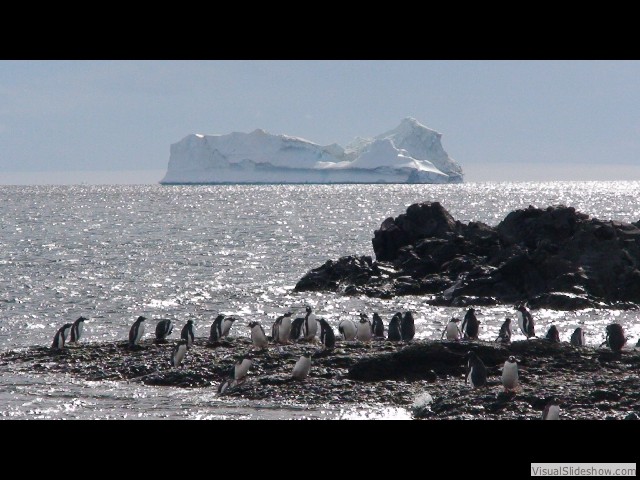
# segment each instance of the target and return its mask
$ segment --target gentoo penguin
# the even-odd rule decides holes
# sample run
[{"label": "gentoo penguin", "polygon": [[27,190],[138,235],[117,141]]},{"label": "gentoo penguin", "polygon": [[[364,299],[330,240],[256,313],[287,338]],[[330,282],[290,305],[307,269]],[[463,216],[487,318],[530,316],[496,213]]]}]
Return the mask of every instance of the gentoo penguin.
[{"label": "gentoo penguin", "polygon": [[57,331],[54,337],[52,344],[52,349],[60,349],[64,348],[65,340],[66,342],[66,337],[68,332],[72,327],[72,323],[67,323],[60,327]]},{"label": "gentoo penguin", "polygon": [[290,336],[290,340],[294,341],[298,340],[302,333],[302,326],[305,320],[305,317],[298,317],[291,322]]},{"label": "gentoo penguin", "polygon": [[584,332],[582,328],[578,326],[572,334],[570,340],[571,345],[578,346],[584,346],[585,344],[584,336]]},{"label": "gentoo penguin", "polygon": [[181,339],[186,341],[188,349],[193,345],[195,336],[194,333],[194,329],[193,320],[188,320],[182,329],[181,334]]},{"label": "gentoo penguin", "polygon": [[510,356],[505,363],[503,367],[502,376],[502,383],[504,387],[506,392],[514,391],[518,388],[518,368],[516,360],[514,356]]},{"label": "gentoo penguin", "polygon": [[335,346],[335,336],[334,332],[332,328],[326,320],[322,318],[318,318],[317,321],[319,322],[321,331],[320,334],[320,339],[326,350],[332,350]]},{"label": "gentoo penguin", "polygon": [[162,319],[157,323],[155,331],[156,341],[161,342],[165,342],[167,337],[172,333],[173,327],[173,322],[169,319]]},{"label": "gentoo penguin", "polygon": [[415,325],[413,316],[411,312],[407,311],[404,315],[402,319],[400,328],[401,330],[401,336],[402,340],[407,342],[412,340],[415,334]]},{"label": "gentoo penguin", "polygon": [[263,349],[267,348],[268,344],[268,340],[265,333],[263,328],[260,323],[256,321],[253,321],[248,324],[248,326],[251,330],[251,339],[254,346],[259,349]]},{"label": "gentoo penguin", "polygon": [[282,344],[289,343],[289,339],[291,327],[291,320],[292,312],[290,311],[283,315],[284,316],[279,316],[275,321],[272,327],[272,335],[274,343],[280,343]]},{"label": "gentoo penguin", "polygon": [[376,312],[377,313],[373,313],[372,330],[373,336],[376,338],[384,338],[384,324],[379,314]]},{"label": "gentoo penguin", "polygon": [[398,311],[392,318],[389,324],[387,340],[392,341],[400,341],[402,338],[401,332],[401,328],[402,314]]},{"label": "gentoo penguin", "polygon": [[542,418],[544,420],[559,420],[559,414],[560,410],[559,405],[556,399],[552,399],[545,407],[543,411]]},{"label": "gentoo penguin", "polygon": [[81,316],[72,324],[69,343],[77,343],[81,337],[85,318]]},{"label": "gentoo penguin", "polygon": [[512,333],[511,328],[511,318],[506,318],[501,327],[496,341],[500,341],[502,343],[510,343]]},{"label": "gentoo penguin", "polygon": [[487,371],[486,367],[480,358],[476,354],[475,352],[471,351],[466,355],[467,365],[465,384],[469,381],[473,389],[487,385]]},{"label": "gentoo penguin", "polygon": [[242,383],[246,380],[246,376],[252,364],[252,360],[249,358],[240,358],[234,365],[231,369],[228,377],[219,385],[218,389],[218,393],[222,394],[230,387],[238,385]]},{"label": "gentoo penguin", "polygon": [[311,365],[311,354],[305,352],[296,363],[293,369],[292,374],[292,378],[297,380],[301,380],[305,379],[308,375],[310,371]]},{"label": "gentoo penguin", "polygon": [[356,324],[350,319],[346,319],[341,321],[340,322],[338,328],[340,334],[342,334],[344,341],[350,341],[356,339],[357,328]]},{"label": "gentoo penguin", "polygon": [[531,314],[523,304],[516,307],[517,312],[516,313],[518,321],[518,324],[523,334],[528,338],[535,337],[534,327],[534,323],[533,318]]},{"label": "gentoo penguin", "polygon": [[209,342],[212,343],[218,342],[222,337],[222,323],[226,316],[220,313],[213,322],[210,329],[210,333]]},{"label": "gentoo penguin", "polygon": [[616,323],[612,323],[606,327],[606,336],[605,343],[610,347],[612,351],[616,352],[620,352],[627,341],[624,335],[623,329],[621,325]]},{"label": "gentoo penguin", "polygon": [[552,324],[548,331],[545,338],[550,341],[555,343],[559,343],[560,341],[559,332],[556,326]]},{"label": "gentoo penguin", "polygon": [[181,364],[186,354],[188,347],[187,340],[179,340],[172,351],[171,364],[174,367],[179,367]]},{"label": "gentoo penguin", "polygon": [[446,335],[446,339],[452,341],[457,341],[463,336],[458,326],[460,319],[453,317],[447,324],[442,334],[441,339]]},{"label": "gentoo penguin", "polygon": [[229,333],[232,326],[236,319],[234,317],[230,316],[226,316],[223,320],[221,326],[221,338],[227,337]]},{"label": "gentoo penguin", "polygon": [[129,336],[129,346],[132,347],[136,346],[140,341],[144,333],[145,326],[143,322],[147,319],[143,316],[139,316],[134,323],[130,329]]},{"label": "gentoo penguin", "polygon": [[360,319],[357,328],[356,337],[358,341],[365,342],[370,342],[372,338],[372,332],[371,323],[368,318],[368,316],[364,313],[360,313]]},{"label": "gentoo penguin", "polygon": [[464,338],[471,340],[477,340],[479,331],[479,322],[475,314],[475,310],[472,306],[466,313],[460,330],[464,333]]},{"label": "gentoo penguin", "polygon": [[306,314],[302,328],[302,332],[304,340],[310,341],[314,339],[317,333],[318,325],[317,327],[316,314],[312,313],[312,309],[310,306],[306,306]]}]

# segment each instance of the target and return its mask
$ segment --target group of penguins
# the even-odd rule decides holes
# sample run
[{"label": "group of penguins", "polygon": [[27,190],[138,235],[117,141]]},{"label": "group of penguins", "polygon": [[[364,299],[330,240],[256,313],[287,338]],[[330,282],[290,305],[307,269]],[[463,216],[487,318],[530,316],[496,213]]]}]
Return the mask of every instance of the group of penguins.
[{"label": "group of penguins", "polygon": [[[336,340],[334,330],[325,319],[316,317],[310,306],[306,306],[306,316],[293,319],[293,312],[289,311],[275,320],[272,326],[271,339],[275,344],[284,344],[300,340],[314,343],[320,328],[320,341],[326,350],[334,349]],[[379,314],[374,312],[372,322],[366,313],[360,313],[358,324],[349,318],[341,320],[337,329],[345,341],[369,342],[373,339],[385,340],[385,326]],[[468,340],[478,340],[480,322],[474,308],[469,308],[465,315],[461,330],[458,326],[460,319],[453,317],[445,327],[440,338],[451,341]],[[415,324],[412,312],[408,311],[403,314],[399,312],[394,314],[388,325],[386,341],[411,341],[415,335]],[[473,388],[487,386],[487,368],[474,351],[470,351],[465,357],[466,365],[465,383],[470,383]],[[181,331],[181,338],[174,347],[170,360],[172,367],[179,367],[195,339],[193,320],[188,320]],[[69,333],[69,343],[76,344],[80,339],[85,318],[81,316],[73,323],[65,323],[55,334],[52,345],[53,349],[63,349]],[[231,369],[228,376],[219,386],[218,390],[221,394],[230,387],[243,383],[253,361],[245,356],[237,361]],[[220,314],[215,319],[210,330],[209,342],[214,344],[227,337],[236,318]],[[518,386],[518,367],[515,357],[511,356],[505,362],[502,372],[502,383],[506,392],[514,392]],[[534,318],[523,303],[515,307],[518,326],[527,339],[535,337]],[[622,326],[616,323],[606,326],[606,344],[614,351],[619,352],[626,343]],[[267,348],[270,340],[259,322],[251,321],[248,325],[253,346],[261,350]],[[308,376],[311,366],[311,353],[304,353],[295,364],[291,376],[295,380],[302,380]],[[138,345],[144,334],[146,317],[139,316],[129,330],[129,347],[133,349]],[[155,334],[156,342],[163,343],[172,332],[174,325],[170,319],[160,319],[156,325]],[[496,341],[507,343],[511,341],[511,319],[507,318],[501,327]],[[559,404],[553,399],[546,407],[543,414],[543,419],[559,419]],[[584,346],[584,331],[578,326],[570,338],[571,345]],[[555,342],[560,342],[557,326],[551,325],[545,339]]]}]

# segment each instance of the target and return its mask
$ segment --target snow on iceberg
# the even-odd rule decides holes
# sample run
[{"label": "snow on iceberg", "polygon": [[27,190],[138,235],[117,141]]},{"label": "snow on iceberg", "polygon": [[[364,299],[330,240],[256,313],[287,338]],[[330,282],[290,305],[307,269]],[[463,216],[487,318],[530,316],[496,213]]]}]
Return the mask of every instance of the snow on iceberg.
[{"label": "snow on iceberg", "polygon": [[212,135],[192,134],[171,146],[168,170],[161,184],[263,183],[461,183],[463,179],[462,169],[444,150],[441,144],[441,134],[422,125],[414,118],[405,118],[396,129],[371,138],[358,138],[345,149],[336,144],[322,146],[301,138],[282,135],[273,135],[259,129],[247,134],[236,132],[224,135]]}]

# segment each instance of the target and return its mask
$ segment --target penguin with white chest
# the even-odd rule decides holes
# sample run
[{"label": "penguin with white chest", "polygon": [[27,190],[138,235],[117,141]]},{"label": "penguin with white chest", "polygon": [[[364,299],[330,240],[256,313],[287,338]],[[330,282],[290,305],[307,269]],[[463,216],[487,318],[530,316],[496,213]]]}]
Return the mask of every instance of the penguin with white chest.
[{"label": "penguin with white chest", "polygon": [[234,317],[230,316],[225,316],[221,324],[221,333],[220,338],[224,338],[228,336],[231,328],[236,319]]},{"label": "penguin with white chest", "polygon": [[87,318],[80,316],[72,325],[70,332],[70,338],[69,343],[77,344],[82,334],[84,322]]},{"label": "penguin with white chest", "polygon": [[473,388],[479,388],[487,385],[487,370],[485,365],[473,350],[466,355],[467,367],[465,380],[465,384],[469,382]]},{"label": "penguin with white chest", "polygon": [[65,344],[66,338],[69,331],[72,327],[72,323],[67,323],[60,327],[57,331],[55,335],[52,344],[52,349],[63,349]]},{"label": "penguin with white chest", "polygon": [[388,335],[387,340],[395,342],[402,340],[401,327],[402,313],[398,312],[394,314],[389,324],[388,331]]},{"label": "penguin with white chest", "polygon": [[458,341],[463,336],[458,326],[459,319],[454,317],[446,325],[441,336],[441,341],[446,335],[446,339],[450,341]]},{"label": "penguin with white chest", "polygon": [[556,399],[552,399],[545,407],[543,411],[542,418],[544,420],[559,420],[560,407],[558,402]]},{"label": "penguin with white chest", "polygon": [[144,334],[145,326],[144,321],[145,323],[146,318],[142,316],[139,316],[134,323],[130,329],[129,334],[129,347],[132,348],[138,345],[142,338]]},{"label": "penguin with white chest", "polygon": [[554,343],[560,343],[559,331],[555,325],[551,325],[551,326],[548,331],[545,338],[550,341]]},{"label": "penguin with white chest", "polygon": [[570,340],[571,345],[576,346],[585,346],[584,332],[582,328],[581,327],[577,327],[572,334]]},{"label": "penguin with white chest", "polygon": [[304,321],[302,325],[302,332],[303,338],[307,341],[312,341],[315,337],[317,333],[318,327],[316,316],[312,311],[312,307],[308,306],[306,308],[306,316],[304,317]]},{"label": "penguin with white chest", "polygon": [[372,338],[372,332],[371,323],[368,318],[368,316],[364,313],[360,313],[360,319],[357,328],[356,337],[358,341],[365,342],[370,342]]},{"label": "penguin with white chest", "polygon": [[372,331],[374,338],[379,339],[384,339],[384,324],[379,314],[377,313],[373,313],[372,322]]},{"label": "penguin with white chest", "polygon": [[181,334],[181,339],[186,341],[187,348],[190,348],[193,344],[195,338],[194,329],[194,325],[193,320],[189,319],[182,329]]},{"label": "penguin with white chest", "polygon": [[304,353],[299,359],[296,363],[293,369],[292,374],[292,378],[295,380],[304,380],[309,374],[311,366],[311,353]]},{"label": "penguin with white chest", "polygon": [[518,320],[518,324],[521,331],[528,339],[536,336],[535,335],[534,322],[531,314],[523,304],[520,304],[516,309],[516,315]]},{"label": "penguin with white chest", "polygon": [[285,314],[277,318],[272,326],[272,337],[274,342],[277,343],[284,344],[289,343],[290,338],[291,324],[291,320],[292,312],[289,311]]},{"label": "penguin with white chest", "polygon": [[478,340],[480,322],[478,321],[475,313],[475,309],[471,306],[465,314],[461,328],[465,338],[471,340]]},{"label": "penguin with white chest", "polygon": [[496,341],[500,341],[502,343],[510,343],[512,334],[511,325],[511,318],[507,317],[501,326]]},{"label": "penguin with white chest", "polygon": [[179,341],[175,346],[172,352],[171,361],[171,365],[174,367],[179,367],[186,355],[188,348],[187,341],[183,339]]},{"label": "penguin with white chest", "polygon": [[246,379],[247,374],[252,364],[251,358],[245,357],[239,359],[230,370],[228,377],[218,386],[218,393],[222,394],[229,388],[242,384]]},{"label": "penguin with white chest", "polygon": [[318,318],[317,320],[320,325],[321,332],[320,333],[320,339],[326,350],[332,350],[335,346],[335,334],[332,328],[326,320],[322,318]]},{"label": "penguin with white chest", "polygon": [[408,342],[414,338],[415,334],[415,322],[412,314],[410,311],[406,311],[402,319],[400,328],[401,330],[401,337],[403,341]]},{"label": "penguin with white chest", "polygon": [[258,349],[266,349],[268,345],[268,340],[265,333],[263,328],[260,323],[256,321],[251,321],[248,325],[251,331],[251,338],[253,346]]},{"label": "penguin with white chest", "polygon": [[169,319],[162,319],[158,321],[155,331],[156,342],[161,343],[166,342],[166,338],[172,333],[173,329],[173,322]]},{"label": "penguin with white chest", "polygon": [[510,356],[506,361],[503,367],[502,375],[501,380],[506,392],[515,392],[519,384],[518,379],[518,366],[516,360],[514,356]]},{"label": "penguin with white chest", "polygon": [[212,343],[218,342],[222,337],[222,323],[225,318],[225,315],[219,314],[214,321],[211,326],[210,331],[209,342]]},{"label": "penguin with white chest", "polygon": [[353,341],[356,337],[357,331],[357,327],[355,323],[350,319],[345,319],[339,322],[338,329],[340,334],[342,334],[344,341]]}]

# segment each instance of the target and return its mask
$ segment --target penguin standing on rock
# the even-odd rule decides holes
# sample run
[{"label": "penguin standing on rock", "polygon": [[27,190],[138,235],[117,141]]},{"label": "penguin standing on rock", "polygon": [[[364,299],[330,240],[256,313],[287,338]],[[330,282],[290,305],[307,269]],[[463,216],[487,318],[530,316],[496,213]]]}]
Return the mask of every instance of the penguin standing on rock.
[{"label": "penguin standing on rock", "polygon": [[496,342],[499,341],[502,343],[510,343],[512,333],[511,328],[511,318],[506,318],[504,322],[501,326]]},{"label": "penguin standing on rock", "polygon": [[228,388],[236,386],[242,384],[246,380],[246,376],[252,364],[252,359],[244,357],[238,360],[231,369],[227,378],[219,385],[218,389],[218,393],[223,394]]},{"label": "penguin standing on rock", "polygon": [[446,334],[446,339],[450,341],[457,341],[463,336],[458,326],[460,319],[453,317],[447,324],[441,336],[442,340]]},{"label": "penguin standing on rock", "polygon": [[52,349],[63,349],[66,340],[67,334],[72,327],[72,323],[67,323],[60,327],[57,331],[54,337],[52,344]]},{"label": "penguin standing on rock", "polygon": [[248,324],[248,326],[251,330],[251,339],[253,344],[255,348],[262,349],[266,349],[268,345],[268,340],[265,333],[263,328],[260,323],[256,321],[253,321]]},{"label": "penguin standing on rock", "polygon": [[70,338],[69,343],[77,344],[82,334],[83,326],[86,319],[85,317],[80,316],[72,325],[70,332]]},{"label": "penguin standing on rock", "polygon": [[505,363],[503,367],[502,376],[502,383],[504,387],[506,392],[513,392],[517,389],[518,385],[518,368],[516,360],[514,356],[510,356]]},{"label": "penguin standing on rock", "polygon": [[317,320],[320,325],[321,332],[320,333],[320,339],[326,350],[332,350],[335,346],[335,336],[334,332],[332,328],[326,320],[322,318],[318,318]]},{"label": "penguin standing on rock", "polygon": [[475,310],[472,306],[466,313],[462,325],[461,330],[464,334],[464,339],[474,340],[478,340],[479,326],[480,322],[476,319]]},{"label": "penguin standing on rock", "polygon": [[229,333],[232,326],[236,319],[234,317],[230,316],[226,316],[222,321],[221,326],[221,338],[223,338],[227,337]]},{"label": "penguin standing on rock", "polygon": [[307,341],[313,341],[317,333],[318,326],[317,324],[316,315],[312,312],[312,308],[310,306],[306,306],[306,314],[302,326],[302,330],[303,338]]},{"label": "penguin standing on rock", "polygon": [[210,332],[209,342],[212,343],[219,342],[223,335],[222,330],[222,323],[225,318],[225,315],[219,314],[211,325]]},{"label": "penguin standing on rock", "polygon": [[473,388],[478,388],[487,385],[487,370],[485,365],[473,350],[466,355],[467,367],[465,380],[465,384],[469,382]]},{"label": "penguin standing on rock", "polygon": [[617,352],[621,352],[622,348],[626,343],[627,339],[625,338],[623,329],[621,325],[617,323],[613,323],[606,327],[606,338],[604,344],[606,343],[612,351]]},{"label": "penguin standing on rock", "polygon": [[357,328],[356,339],[362,342],[370,342],[372,338],[372,332],[371,323],[368,318],[368,316],[364,313],[360,313],[360,319]]},{"label": "penguin standing on rock", "polygon": [[379,314],[377,312],[373,314],[372,327],[372,331],[374,338],[378,339],[380,338],[384,339],[384,324]]},{"label": "penguin standing on rock", "polygon": [[408,342],[414,338],[415,334],[415,324],[413,316],[411,312],[407,311],[404,315],[401,322],[401,337],[403,341]]},{"label": "penguin standing on rock", "polygon": [[387,340],[395,342],[402,340],[401,328],[402,314],[398,311],[392,318],[389,324]]},{"label": "penguin standing on rock", "polygon": [[291,323],[290,336],[290,341],[297,341],[302,333],[302,327],[306,317],[299,317],[294,319]]},{"label": "penguin standing on rock", "polygon": [[166,342],[166,338],[172,333],[173,327],[173,322],[169,319],[160,319],[157,324],[155,330],[156,342]]},{"label": "penguin standing on rock", "polygon": [[187,340],[180,340],[175,346],[172,352],[171,361],[171,365],[174,367],[179,367],[181,364],[186,354],[188,347]]},{"label": "penguin standing on rock", "polygon": [[570,340],[571,345],[578,346],[585,346],[584,332],[582,328],[578,326],[572,334]]},{"label": "penguin standing on rock", "polygon": [[518,320],[518,324],[522,332],[528,339],[535,336],[534,323],[533,318],[531,314],[523,304],[516,307],[517,312],[516,313]]},{"label": "penguin standing on rock", "polygon": [[289,342],[290,333],[291,329],[291,320],[292,312],[289,311],[282,316],[277,317],[277,318],[272,326],[272,337],[274,342],[284,344]]},{"label": "penguin standing on rock", "polygon": [[347,319],[340,321],[338,328],[340,334],[342,334],[344,341],[351,341],[356,338],[357,328],[354,322],[350,319]]},{"label": "penguin standing on rock", "polygon": [[144,320],[145,322],[146,318],[142,316],[139,316],[134,323],[130,329],[129,334],[129,347],[132,348],[138,345],[143,336],[145,328]]},{"label": "penguin standing on rock", "polygon": [[182,329],[181,334],[181,339],[186,341],[187,347],[190,348],[193,344],[195,338],[194,331],[194,327],[193,320],[188,320]]},{"label": "penguin standing on rock", "polygon": [[548,331],[545,338],[550,341],[554,343],[560,343],[559,331],[555,325],[551,325],[551,326]]},{"label": "penguin standing on rock", "polygon": [[311,366],[311,354],[305,352],[296,363],[293,369],[292,374],[292,378],[296,380],[304,380],[309,374]]},{"label": "penguin standing on rock", "polygon": [[559,416],[560,410],[558,402],[556,399],[552,399],[545,407],[542,416],[542,420],[559,420]]}]

